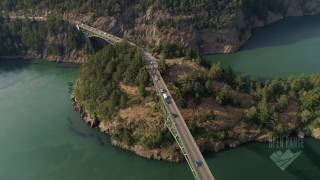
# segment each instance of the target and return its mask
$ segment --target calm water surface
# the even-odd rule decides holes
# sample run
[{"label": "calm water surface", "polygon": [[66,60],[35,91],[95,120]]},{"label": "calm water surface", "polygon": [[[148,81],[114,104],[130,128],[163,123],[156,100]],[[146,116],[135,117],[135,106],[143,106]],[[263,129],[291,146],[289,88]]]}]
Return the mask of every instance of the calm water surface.
[{"label": "calm water surface", "polygon": [[[175,164],[143,159],[125,151],[120,150],[111,146],[106,136],[102,135],[96,130],[90,128],[81,121],[78,113],[74,112],[69,100],[68,83],[75,80],[79,68],[73,65],[57,64],[35,61],[14,61],[0,61],[0,180],[134,180],[193,180],[192,176],[186,164]],[[228,56],[215,56],[215,57],[225,58],[227,62],[238,70],[253,75],[270,76],[276,73],[270,71],[278,66],[268,69],[272,61],[280,62],[280,66],[291,65],[279,71],[276,75],[283,76],[290,73],[315,72],[319,71],[318,51],[311,51],[312,45],[304,46],[308,44],[317,44],[319,38],[314,31],[319,32],[319,27],[315,26],[309,31],[308,36],[301,32],[291,33],[279,31],[279,28],[284,30],[294,28],[289,22],[302,23],[297,29],[304,29],[304,22],[313,22],[314,18],[299,19],[299,18],[280,23],[270,27],[273,33],[264,36],[267,43],[262,45],[258,38],[251,40],[257,44],[250,44],[240,53]],[[217,180],[268,180],[272,179],[291,180],[320,180],[320,143],[311,139],[305,139],[303,153],[284,171],[280,170],[268,157],[277,150],[268,148],[268,144],[248,144],[236,149],[208,155],[207,160]],[[302,33],[305,37],[279,42],[279,34],[290,36]],[[296,58],[303,54],[307,55],[303,58],[304,63],[296,62],[296,66],[292,65],[286,57]],[[254,63],[259,66],[262,62],[268,65],[260,66],[259,71],[240,64],[244,61],[249,64]],[[284,53],[281,48],[288,49],[288,54]],[[269,52],[279,52],[278,56]],[[306,72],[307,67],[311,68]],[[237,63],[234,59],[238,59]]]},{"label": "calm water surface", "polygon": [[281,77],[286,77],[290,75],[318,73],[320,72],[320,14],[319,16],[301,17],[292,17],[287,20],[262,28],[257,29],[253,32],[253,36],[245,46],[239,52],[226,55],[217,55],[207,56],[206,59],[209,63],[220,62],[225,66],[231,66],[235,71],[260,78]]}]

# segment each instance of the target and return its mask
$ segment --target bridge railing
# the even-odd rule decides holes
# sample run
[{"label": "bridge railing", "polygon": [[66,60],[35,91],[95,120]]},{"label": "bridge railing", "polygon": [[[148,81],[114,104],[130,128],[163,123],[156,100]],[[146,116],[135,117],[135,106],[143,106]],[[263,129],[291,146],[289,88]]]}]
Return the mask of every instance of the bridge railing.
[{"label": "bridge railing", "polygon": [[[173,114],[172,116],[171,112],[167,106],[166,101],[159,90],[161,88],[157,87],[157,83],[155,83],[157,80],[154,75],[156,74],[160,74],[161,73],[157,70],[153,73],[149,71],[149,73],[154,83],[155,88],[157,92],[157,94],[160,98],[162,110],[165,114],[165,125],[169,130],[177,143],[191,170],[196,180],[200,180],[200,177],[197,170],[196,169],[186,149],[186,146],[182,140],[182,138],[177,129],[174,119]],[[160,78],[162,79],[161,75],[160,77]]]}]

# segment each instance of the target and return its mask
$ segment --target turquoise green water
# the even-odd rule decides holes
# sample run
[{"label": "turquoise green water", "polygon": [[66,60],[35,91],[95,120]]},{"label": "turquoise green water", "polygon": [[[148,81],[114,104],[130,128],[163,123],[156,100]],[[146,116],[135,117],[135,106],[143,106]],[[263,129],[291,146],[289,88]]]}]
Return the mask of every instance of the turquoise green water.
[{"label": "turquoise green water", "polygon": [[[125,151],[120,150],[111,146],[106,136],[100,134],[97,130],[89,128],[80,118],[78,113],[74,112],[69,100],[68,83],[74,81],[78,72],[78,66],[40,62],[16,61],[10,61],[0,61],[0,180],[133,180],[192,180],[193,178],[186,164],[175,164],[143,159]],[[268,180],[272,179],[291,180],[320,180],[320,142],[310,139],[306,139],[301,154],[285,171],[280,170],[268,157],[278,150],[268,148],[268,144],[248,144],[232,150],[225,151],[220,153],[207,155],[207,161],[217,180]],[[291,48],[287,46],[296,46],[300,43],[307,44],[317,44],[318,40],[316,33],[311,33],[310,38],[303,32],[295,32],[304,34],[304,38],[300,38],[278,42],[278,38],[273,38],[272,34],[277,35],[288,36],[296,33],[281,32],[278,28],[290,30],[294,27],[288,22],[303,23],[295,28],[319,32],[316,27],[311,27],[314,18],[299,19],[298,18],[268,27],[272,30],[267,39],[269,43],[261,45],[259,39],[251,39],[258,44],[248,44],[240,54],[245,53],[249,60],[248,64],[255,57],[258,65],[261,59],[273,59],[268,57],[276,57],[276,55],[262,52],[266,51],[279,51],[279,57],[291,56],[283,52],[280,48],[290,48],[286,51],[292,54],[305,54],[318,59],[318,50],[310,51],[313,46],[305,46],[301,45],[297,48]],[[227,58],[231,59],[230,63],[240,71],[261,76],[285,76],[292,73],[315,72],[319,69],[319,64],[307,57],[303,58],[304,63],[293,65],[284,59],[289,66],[275,73],[269,70],[275,70],[279,64],[275,64],[271,69],[260,67],[258,71],[255,66],[247,67],[243,65],[237,66],[242,60],[247,61],[245,57],[236,62],[230,57],[239,55],[235,54]],[[271,60],[267,64],[272,67]],[[261,33],[267,33],[262,28]]]},{"label": "turquoise green water", "polygon": [[207,56],[206,58],[208,62],[220,62],[225,66],[230,66],[237,72],[241,72],[245,74],[263,78],[278,77],[286,77],[289,75],[318,73],[320,70],[320,16],[312,16],[310,17],[292,17],[287,20],[262,28],[257,29],[253,32],[253,36],[245,46],[239,52],[226,55],[217,55]]},{"label": "turquoise green water", "polygon": [[[143,159],[125,151],[120,150],[111,146],[106,136],[100,134],[97,130],[89,128],[80,118],[78,113],[74,112],[68,98],[68,82],[74,81],[78,70],[77,66],[36,62],[28,63],[24,61],[17,62],[12,61],[0,61],[0,141],[1,145],[0,152],[0,179],[9,180],[119,180],[192,180],[192,175],[185,163],[175,164]],[[268,157],[276,150],[271,149],[265,144],[249,144],[236,149],[214,154],[207,155],[208,164],[218,180],[254,180],[259,179],[263,180],[278,179],[290,180],[307,179],[319,179],[320,175],[319,167],[320,157],[320,143],[309,139],[305,143],[304,153],[285,171],[281,171]]]},{"label": "turquoise green water", "polygon": [[130,180],[151,179],[190,179],[191,175],[184,164],[179,165],[154,161],[149,161],[112,147],[108,141],[106,136],[102,135],[96,130],[90,128],[84,123],[81,120],[78,113],[74,112],[69,101],[68,86],[68,82],[74,81],[78,70],[76,66],[52,64],[48,63],[17,63],[0,61],[0,141],[1,145],[0,152],[0,179],[7,180],[70,180],[74,179],[81,180],[103,180],[126,179]]}]

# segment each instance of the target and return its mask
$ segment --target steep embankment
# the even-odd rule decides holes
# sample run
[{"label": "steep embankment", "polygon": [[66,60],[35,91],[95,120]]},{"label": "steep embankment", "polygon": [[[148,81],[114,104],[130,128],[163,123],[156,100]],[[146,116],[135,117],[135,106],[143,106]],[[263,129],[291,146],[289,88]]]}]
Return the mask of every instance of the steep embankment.
[{"label": "steep embankment", "polygon": [[206,54],[215,53],[227,53],[237,51],[242,45],[246,43],[251,36],[252,31],[254,28],[261,27],[274,23],[287,17],[293,16],[297,16],[314,15],[320,13],[320,1],[316,0],[294,0],[268,1],[271,3],[261,3],[264,1],[258,0],[254,4],[254,0],[248,0],[244,1],[243,8],[237,10],[233,19],[230,27],[222,30],[223,31],[217,31],[207,30],[201,31],[203,42],[202,48],[202,52]]},{"label": "steep embankment", "polygon": [[85,38],[83,34],[76,30],[76,28],[64,21],[60,19],[49,16],[48,21],[39,22],[41,21],[19,20],[12,20],[0,17],[1,26],[0,27],[1,32],[0,39],[1,42],[0,47],[0,56],[3,58],[15,57],[30,58],[35,58],[46,59],[50,61],[81,63],[85,62],[91,46],[90,42]]},{"label": "steep embankment", "polygon": [[6,10],[23,14],[27,13],[36,15],[57,14],[70,18],[77,19],[117,35],[126,37],[135,42],[153,48],[154,51],[160,52],[175,51],[172,53],[186,54],[190,48],[203,54],[218,53],[225,53],[234,52],[250,38],[252,29],[256,27],[264,26],[282,19],[289,16],[295,16],[312,15],[320,13],[320,2],[316,0],[230,0],[232,1],[220,0],[213,1],[207,0],[193,0],[171,1],[164,0],[146,1],[139,0],[133,1],[122,0],[115,3],[109,0],[103,2],[92,0],[86,4],[82,4],[77,1],[72,0],[72,3],[59,2],[48,4],[45,0],[41,0],[32,6],[19,2]]}]

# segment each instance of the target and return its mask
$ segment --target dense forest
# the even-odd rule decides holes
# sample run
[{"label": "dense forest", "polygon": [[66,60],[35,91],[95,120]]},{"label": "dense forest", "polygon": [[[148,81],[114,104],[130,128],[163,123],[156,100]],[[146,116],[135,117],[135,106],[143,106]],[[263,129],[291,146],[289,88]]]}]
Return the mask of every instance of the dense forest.
[{"label": "dense forest", "polygon": [[119,90],[119,83],[122,82],[128,84],[126,85],[138,86],[141,98],[146,96],[145,87],[149,82],[149,78],[144,66],[144,61],[141,53],[137,48],[129,46],[129,43],[123,42],[114,47],[108,46],[92,56],[86,64],[81,67],[79,79],[76,91],[76,96],[83,106],[91,112],[103,119],[110,119],[114,115],[116,115],[116,110],[127,106],[127,98],[125,94]]},{"label": "dense forest", "polygon": [[[293,76],[286,79],[275,79],[263,81],[254,80],[250,78],[234,73],[231,68],[222,68],[220,64],[213,64],[207,74],[201,75],[191,74],[182,80],[175,82],[175,87],[176,101],[181,108],[186,108],[191,99],[192,103],[199,105],[203,98],[209,97],[218,104],[225,107],[232,107],[248,109],[243,115],[242,119],[243,123],[262,129],[266,129],[279,135],[283,135],[291,132],[295,130],[302,130],[305,132],[309,132],[313,129],[320,126],[320,75],[300,76]],[[288,126],[284,126],[284,121],[280,119],[280,114],[284,112],[289,107],[290,103],[297,103],[298,108],[296,114],[298,122],[292,122]],[[238,96],[233,94],[240,94],[242,93],[250,95],[255,102],[251,105],[244,104],[245,100]],[[213,85],[217,86],[218,82],[224,86],[218,90],[214,90]],[[206,117],[202,120],[206,121],[211,118]],[[213,113],[211,117],[215,116]]]},{"label": "dense forest", "polygon": [[41,22],[32,21],[28,20],[17,20],[11,21],[8,19],[0,16],[0,32],[1,30],[0,39],[1,42],[0,47],[0,56],[20,55],[24,55],[28,52],[31,52],[35,54],[44,54],[55,55],[60,56],[74,50],[79,50],[83,49],[89,52],[92,48],[90,42],[86,39],[82,33],[78,31],[74,26],[70,25],[66,22],[61,19],[53,17],[49,17],[47,21]]},{"label": "dense forest", "polygon": [[[224,0],[217,0],[213,1],[209,0],[182,0],[178,1],[172,0],[136,0],[132,1],[128,0],[71,0],[67,1],[61,0],[57,0],[53,1],[49,0],[26,0],[22,1],[18,0],[0,0],[1,6],[4,10],[11,11],[22,9],[44,9],[60,11],[71,11],[81,13],[86,13],[90,12],[104,16],[113,16],[121,14],[128,10],[128,7],[132,7],[134,11],[129,12],[136,16],[140,15],[138,14],[145,11],[150,7],[160,10],[167,10],[175,14],[185,15],[196,14],[195,19],[194,20],[198,27],[212,27],[221,28],[227,25],[229,25],[234,15],[237,8],[242,8],[248,16],[256,15],[262,18],[265,17],[268,11],[282,12],[284,8],[283,5],[276,0],[232,0],[228,1]],[[197,24],[197,21],[204,17],[196,15],[203,11],[207,12],[208,16],[204,24]],[[171,23],[166,18],[166,22],[160,22],[162,25]]]},{"label": "dense forest", "polygon": [[[240,127],[246,133],[250,134],[250,131],[258,131],[262,134],[269,133],[279,136],[300,132],[308,134],[314,129],[320,125],[320,75],[300,76],[292,76],[287,79],[257,80],[233,72],[232,68],[224,68],[219,64],[215,64],[207,69],[207,73],[190,73],[184,78],[179,80],[170,76],[169,86],[174,96],[175,101],[182,110],[193,111],[193,108],[201,108],[202,101],[209,100],[220,108],[233,111],[237,109],[242,113],[238,114],[240,121],[233,125],[217,116],[212,108],[211,113],[204,113],[200,115],[193,114],[191,119],[186,117],[187,123],[195,138],[204,141],[220,142],[235,137],[232,128]],[[146,98],[159,105],[157,98],[154,94],[146,91],[145,87],[151,84],[147,73],[144,69],[143,59],[140,51],[124,42],[113,47],[109,46],[92,56],[88,62],[81,67],[80,74],[75,93],[81,106],[103,121],[114,125],[111,137],[127,145],[133,145],[140,144],[147,148],[158,148],[171,146],[174,144],[168,131],[161,126],[162,121],[150,125],[148,118],[139,120],[121,119],[119,113],[122,109],[128,109],[143,105]],[[120,82],[138,89],[138,96],[130,100],[127,94],[120,89]],[[158,66],[166,79],[170,69],[162,57]],[[208,129],[219,127],[214,123],[227,123],[227,128],[212,131]],[[155,106],[146,111],[161,112],[160,108]],[[289,115],[290,119],[283,118],[288,115],[288,111],[295,113]],[[249,104],[245,97],[253,100]],[[125,125],[129,120],[133,124]],[[212,124],[207,126],[202,124]]]},{"label": "dense forest", "polygon": [[[121,119],[120,112],[121,110],[133,108],[158,101],[158,99],[153,92],[145,90],[147,86],[151,86],[149,76],[144,67],[144,62],[141,51],[134,47],[130,46],[126,41],[124,41],[114,46],[108,46],[102,49],[90,57],[89,61],[81,66],[79,77],[76,85],[75,94],[76,99],[80,106],[94,116],[99,119],[100,123],[110,124],[107,126],[112,126],[112,131],[108,133],[111,135],[112,140],[116,140],[127,145],[135,145],[139,144],[145,147],[152,148],[167,145],[172,145],[172,138],[167,130],[160,123],[162,119],[160,115],[153,123],[146,122],[150,115],[159,112],[158,103],[150,108],[150,112],[141,119]],[[121,89],[121,84],[137,90],[138,94],[133,97],[128,97],[128,94]],[[148,111],[147,107],[144,108]]]}]

